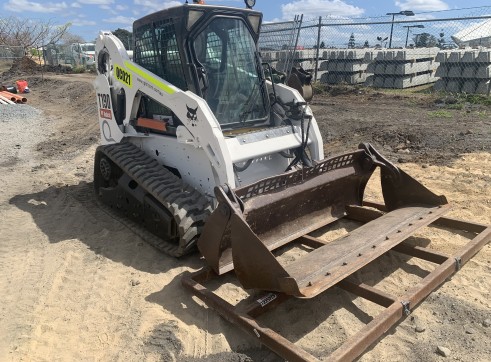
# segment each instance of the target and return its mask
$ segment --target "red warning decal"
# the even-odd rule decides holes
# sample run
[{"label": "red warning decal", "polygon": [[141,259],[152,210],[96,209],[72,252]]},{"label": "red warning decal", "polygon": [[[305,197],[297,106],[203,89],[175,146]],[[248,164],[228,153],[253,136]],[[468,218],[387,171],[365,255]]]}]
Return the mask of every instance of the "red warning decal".
[{"label": "red warning decal", "polygon": [[112,118],[112,114],[111,110],[107,109],[100,109],[100,117],[103,118],[111,120]]}]

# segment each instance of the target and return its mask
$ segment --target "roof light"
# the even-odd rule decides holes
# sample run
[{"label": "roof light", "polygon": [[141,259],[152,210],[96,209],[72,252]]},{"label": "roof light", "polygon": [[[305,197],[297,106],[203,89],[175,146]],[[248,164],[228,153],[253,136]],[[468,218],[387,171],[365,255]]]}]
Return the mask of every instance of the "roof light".
[{"label": "roof light", "polygon": [[246,7],[249,9],[252,9],[256,2],[255,0],[245,0]]}]

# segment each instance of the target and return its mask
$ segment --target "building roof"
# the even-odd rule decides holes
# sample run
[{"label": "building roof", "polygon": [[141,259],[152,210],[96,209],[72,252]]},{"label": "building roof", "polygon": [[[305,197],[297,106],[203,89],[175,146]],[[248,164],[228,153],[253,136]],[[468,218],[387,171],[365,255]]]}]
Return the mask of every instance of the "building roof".
[{"label": "building roof", "polygon": [[489,19],[484,21],[480,22],[462,30],[453,35],[452,34],[452,38],[457,44],[469,42],[477,40],[484,38],[488,38],[491,37],[491,19]]}]

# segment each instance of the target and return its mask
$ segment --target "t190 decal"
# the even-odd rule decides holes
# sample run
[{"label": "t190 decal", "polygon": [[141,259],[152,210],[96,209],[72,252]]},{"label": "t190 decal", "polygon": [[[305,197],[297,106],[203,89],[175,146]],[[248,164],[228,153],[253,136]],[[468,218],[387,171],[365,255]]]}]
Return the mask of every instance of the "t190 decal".
[{"label": "t190 decal", "polygon": [[101,118],[110,119],[111,121],[112,117],[111,106],[111,102],[109,94],[101,93],[97,93],[99,112]]}]

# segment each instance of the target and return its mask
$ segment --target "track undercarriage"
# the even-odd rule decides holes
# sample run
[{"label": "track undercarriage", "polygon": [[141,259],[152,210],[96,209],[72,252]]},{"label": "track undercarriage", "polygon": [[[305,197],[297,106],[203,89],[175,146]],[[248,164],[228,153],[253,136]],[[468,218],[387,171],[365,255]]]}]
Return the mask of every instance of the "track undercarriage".
[{"label": "track undercarriage", "polygon": [[146,241],[165,253],[176,258],[192,251],[205,221],[211,210],[209,203],[202,195],[168,170],[131,143],[121,143],[113,145],[99,147],[96,152],[94,174],[94,183],[96,194],[104,204],[121,213],[142,225],[158,237]]}]

